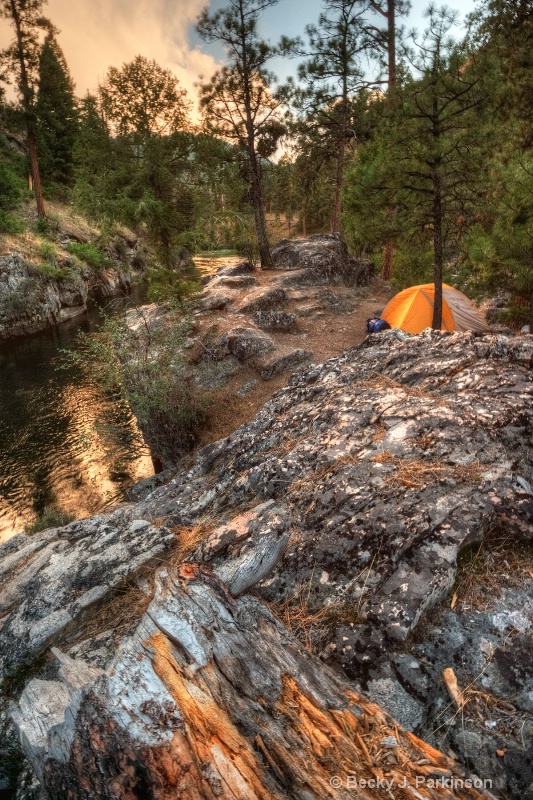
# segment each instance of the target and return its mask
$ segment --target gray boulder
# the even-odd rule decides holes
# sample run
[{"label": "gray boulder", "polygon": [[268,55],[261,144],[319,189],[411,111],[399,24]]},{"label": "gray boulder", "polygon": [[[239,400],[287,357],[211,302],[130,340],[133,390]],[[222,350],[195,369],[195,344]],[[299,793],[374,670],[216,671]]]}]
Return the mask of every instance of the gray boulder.
[{"label": "gray boulder", "polygon": [[302,239],[283,240],[272,249],[273,269],[289,271],[294,274],[284,279],[283,285],[302,285],[343,284],[349,286],[356,286],[368,283],[372,270],[372,264],[368,260],[355,258],[349,254],[346,245],[337,234],[321,234]]},{"label": "gray boulder", "polygon": [[273,288],[267,287],[261,287],[246,295],[235,308],[235,313],[246,314],[252,314],[259,311],[264,311],[278,308],[286,303],[286,293],[282,288],[278,287]]},{"label": "gray boulder", "polygon": [[227,351],[236,357],[240,361],[246,361],[254,357],[265,354],[275,348],[273,340],[266,334],[254,328],[237,327],[228,331],[221,336],[218,342],[218,349],[227,348]]},{"label": "gray boulder", "polygon": [[260,375],[263,380],[268,380],[278,375],[287,369],[296,367],[312,357],[312,352],[301,348],[280,348],[270,357],[263,360],[260,366]]},{"label": "gray boulder", "polygon": [[294,329],[296,322],[296,314],[291,312],[272,310],[259,310],[253,315],[252,320],[257,326],[263,329],[270,330],[286,331]]}]

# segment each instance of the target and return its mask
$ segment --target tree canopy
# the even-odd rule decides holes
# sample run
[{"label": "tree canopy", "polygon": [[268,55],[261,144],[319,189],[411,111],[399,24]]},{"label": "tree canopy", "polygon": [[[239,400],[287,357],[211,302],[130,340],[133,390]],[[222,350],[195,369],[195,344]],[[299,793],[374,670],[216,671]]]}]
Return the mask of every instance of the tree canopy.
[{"label": "tree canopy", "polygon": [[99,89],[99,94],[102,111],[112,130],[119,135],[136,134],[142,137],[158,135],[165,136],[188,127],[191,104],[187,97],[186,90],[179,86],[179,81],[170,70],[162,68],[157,62],[138,55],[129,63],[123,64],[122,68],[110,67],[105,78]]},{"label": "tree canopy", "polygon": [[[246,245],[246,254],[270,267],[270,238],[283,228],[295,234],[341,230],[352,248],[374,258],[398,288],[420,280],[453,280],[469,291],[492,291],[504,286],[511,295],[515,323],[531,318],[531,274],[530,231],[533,227],[532,182],[533,17],[523,0],[480,0],[461,39],[451,9],[428,7],[426,33],[407,37],[397,19],[409,9],[405,0],[324,0],[319,18],[306,26],[307,39],[268,41],[264,16],[279,0],[228,0],[216,10],[205,9],[198,17],[197,32],[204,41],[222,50],[218,70],[198,84],[201,124],[191,122],[192,104],[173,72],[143,55],[109,68],[95,95],[78,100],[56,29],[43,14],[45,0],[0,0],[0,15],[10,23],[14,37],[0,56],[0,81],[11,81],[19,91],[16,103],[9,103],[0,87],[1,120],[23,119],[31,175],[40,216],[45,215],[40,172],[46,193],[63,192],[89,216],[110,225],[120,221],[146,234],[161,269],[176,269],[184,248]],[[9,216],[24,195],[19,168],[6,164],[0,177],[5,190],[2,213]],[[271,66],[295,54],[301,58],[292,85],[281,86]],[[440,324],[438,290],[434,325]]]}]

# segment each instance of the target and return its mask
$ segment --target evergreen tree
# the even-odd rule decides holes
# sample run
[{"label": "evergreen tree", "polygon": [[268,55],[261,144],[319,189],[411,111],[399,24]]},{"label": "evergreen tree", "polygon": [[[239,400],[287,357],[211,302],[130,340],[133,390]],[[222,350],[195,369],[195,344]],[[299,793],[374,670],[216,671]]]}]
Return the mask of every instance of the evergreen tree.
[{"label": "evergreen tree", "polygon": [[473,40],[485,62],[484,69],[495,77],[491,87],[491,99],[497,121],[507,127],[507,141],[511,137],[513,145],[528,149],[533,148],[533,122],[531,112],[533,105],[533,12],[530,3],[525,0],[483,0],[478,10],[471,18],[474,27]]},{"label": "evergreen tree", "polygon": [[367,20],[364,27],[370,48],[384,62],[387,78],[387,84],[389,90],[395,86],[397,81],[397,60],[398,40],[397,17],[408,14],[411,6],[409,0],[369,0],[368,9],[374,12],[386,20],[386,27],[384,28]]},{"label": "evergreen tree", "polygon": [[0,17],[8,20],[15,30],[15,37],[11,44],[0,53],[0,66],[11,76],[15,77],[19,91],[24,114],[27,137],[31,176],[38,214],[42,219],[46,216],[43,198],[37,147],[35,104],[35,87],[40,47],[39,42],[39,35],[42,30],[51,30],[51,23],[41,15],[46,0],[0,0]]},{"label": "evergreen tree", "polygon": [[[386,26],[383,28],[369,21],[364,26],[370,50],[384,65],[387,77],[388,97],[389,102],[393,102],[393,90],[397,82],[397,67],[398,33],[403,33],[397,29],[397,16],[402,16],[408,14],[411,6],[409,0],[369,0],[369,9],[386,20]],[[389,281],[392,276],[394,256],[392,242],[386,242],[383,249],[383,262],[382,275],[384,280]],[[394,215],[394,209],[388,210],[388,216]]]},{"label": "evergreen tree", "polygon": [[192,136],[187,129],[189,103],[175,76],[152,61],[139,56],[129,64],[110,69],[96,99],[89,97],[83,102],[80,135],[76,147],[77,179],[75,193],[78,203],[91,215],[101,220],[113,221],[144,229],[149,240],[154,246],[164,267],[170,269],[180,264],[180,250],[186,233],[193,225],[194,198],[185,178],[188,170]]},{"label": "evergreen tree", "polygon": [[488,158],[486,132],[482,122],[482,111],[487,98],[472,53],[466,53],[447,35],[456,18],[447,8],[437,12],[431,6],[428,13],[429,26],[421,42],[415,41],[409,56],[414,73],[399,90],[394,105],[384,103],[384,119],[379,133],[361,154],[359,162],[351,176],[348,203],[350,211],[358,216],[358,225],[364,229],[366,217],[374,227],[379,218],[384,240],[415,244],[420,251],[430,248],[435,292],[433,327],[440,328],[442,319],[442,285],[444,262],[456,248],[479,208],[486,183],[484,168]]},{"label": "evergreen tree", "polygon": [[86,216],[95,220],[116,220],[121,216],[110,209],[109,204],[113,194],[112,182],[109,177],[114,172],[115,158],[113,143],[107,125],[100,111],[97,97],[88,93],[80,102],[78,132],[73,150],[74,181],[74,198],[77,205]]},{"label": "evergreen tree", "polygon": [[485,288],[492,292],[503,289],[511,294],[511,303],[508,312],[508,322],[516,326],[528,324],[533,331],[533,157],[530,151],[518,151],[504,163],[496,159],[493,163],[490,187],[484,213],[479,215],[480,221],[469,231],[466,242],[466,249],[468,261]]},{"label": "evergreen tree", "polygon": [[207,42],[219,42],[226,48],[226,65],[216,72],[211,81],[200,87],[200,101],[209,133],[234,143],[241,151],[246,161],[247,181],[250,188],[250,202],[254,212],[255,225],[261,268],[266,269],[272,266],[265,219],[261,160],[274,154],[279,139],[285,131],[283,123],[283,98],[271,91],[274,81],[274,75],[266,69],[266,63],[280,52],[280,47],[274,47],[260,37],[258,31],[258,21],[262,11],[277,4],[278,0],[228,0],[227,6],[211,14],[205,9],[198,19],[197,32]]},{"label": "evergreen tree", "polygon": [[178,79],[170,70],[160,67],[155,60],[138,55],[132,62],[123,64],[121,69],[111,67],[99,89],[100,105],[105,116],[116,135],[132,135],[141,141],[152,135],[168,136],[188,128],[188,117],[191,105],[187,98],[186,90],[180,87]]},{"label": "evergreen tree", "polygon": [[52,31],[46,37],[40,54],[39,63],[38,89],[36,107],[38,143],[42,176],[45,182],[55,182],[66,185],[71,185],[73,174],[73,151],[78,129],[78,113],[76,100],[74,94],[74,85],[62,52]]},{"label": "evergreen tree", "polygon": [[338,232],[340,228],[342,193],[347,142],[355,137],[355,132],[350,124],[352,103],[362,88],[368,86],[361,60],[366,48],[362,25],[363,12],[359,0],[324,0],[325,10],[320,16],[318,26],[310,25],[305,28],[309,39],[310,58],[299,67],[299,76],[306,86],[306,90],[299,95],[299,104],[307,113],[307,127],[311,130],[321,129],[320,141],[324,144],[329,141],[330,152],[334,155],[336,164],[335,179],[335,190],[331,218],[331,232]]}]

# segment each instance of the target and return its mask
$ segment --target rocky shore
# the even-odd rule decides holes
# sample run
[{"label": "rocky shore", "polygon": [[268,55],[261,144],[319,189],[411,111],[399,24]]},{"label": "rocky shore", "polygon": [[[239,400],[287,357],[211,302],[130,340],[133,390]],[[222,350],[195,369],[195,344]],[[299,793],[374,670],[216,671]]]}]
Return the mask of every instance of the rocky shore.
[{"label": "rocky shore", "polygon": [[[19,800],[46,797],[211,797],[353,798],[345,776],[351,774],[361,797],[430,798],[495,797],[533,800],[533,767],[533,338],[427,332],[415,337],[391,330],[371,337],[339,357],[303,366],[248,422],[197,453],[193,463],[143,499],[106,514],[29,537],[21,535],[0,547],[0,661],[3,743],[0,759],[0,788]],[[218,359],[197,357],[198,365],[235,360],[259,372],[276,348],[239,350],[234,321],[225,319],[211,337]],[[316,273],[292,271],[290,255],[274,290],[322,292]],[[208,304],[216,293],[235,298],[233,279],[254,275],[218,274],[199,301]],[[247,314],[296,313],[290,308],[252,306],[267,291],[250,284]],[[259,316],[249,341],[260,338]]]},{"label": "rocky shore", "polygon": [[142,270],[143,256],[137,238],[132,235],[119,235],[103,254],[102,264],[97,266],[75,259],[65,248],[72,242],[79,242],[78,238],[66,235],[60,238],[57,257],[52,265],[46,261],[43,268],[31,257],[15,250],[0,254],[0,341],[36,333],[86,312],[88,300],[97,300],[131,292],[133,277]]}]

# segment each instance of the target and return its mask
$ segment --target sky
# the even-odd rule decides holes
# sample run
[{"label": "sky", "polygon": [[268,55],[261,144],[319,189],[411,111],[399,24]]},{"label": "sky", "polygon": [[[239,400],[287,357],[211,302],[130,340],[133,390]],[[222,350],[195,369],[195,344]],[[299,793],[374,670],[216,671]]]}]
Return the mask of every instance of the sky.
[{"label": "sky", "polygon": [[[222,54],[220,49],[201,42],[193,29],[199,13],[206,4],[206,0],[48,0],[43,11],[60,30],[58,41],[64,53],[76,86],[76,94],[81,97],[88,91],[94,92],[110,66],[120,67],[140,54],[173,71],[191,98],[195,99],[194,85],[201,75],[207,80],[220,64]],[[322,7],[321,0],[280,0],[276,6],[265,11],[260,23],[260,31],[264,37],[274,42],[282,35],[293,36],[304,34],[305,25],[316,22]],[[409,27],[424,28],[423,11],[428,5],[428,0],[413,0],[411,16],[404,22]],[[457,8],[463,16],[474,8],[474,0],[449,0],[448,5]],[[0,22],[0,47],[6,45],[12,32],[3,18]],[[209,4],[211,10],[223,7],[226,0],[212,0]],[[282,69],[284,65],[273,65],[274,71]]]}]

